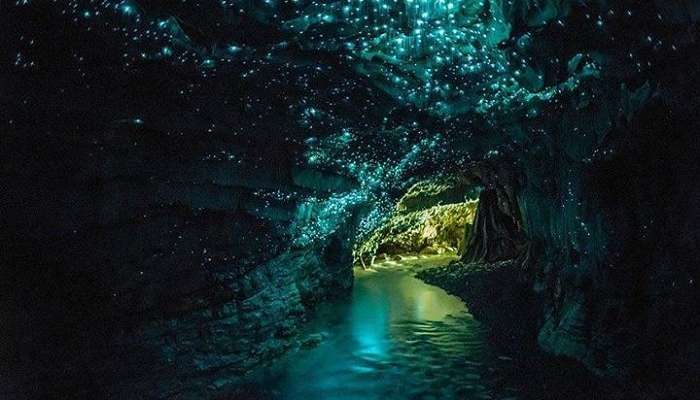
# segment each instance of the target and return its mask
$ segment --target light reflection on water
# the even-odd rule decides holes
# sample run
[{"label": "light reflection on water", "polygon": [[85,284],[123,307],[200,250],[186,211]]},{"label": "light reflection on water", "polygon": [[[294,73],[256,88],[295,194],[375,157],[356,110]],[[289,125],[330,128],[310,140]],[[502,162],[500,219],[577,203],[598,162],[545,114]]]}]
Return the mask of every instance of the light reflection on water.
[{"label": "light reflection on water", "polygon": [[[292,353],[257,373],[254,377],[258,384],[273,391],[280,399],[471,399],[492,398],[491,390],[483,374],[495,356],[485,341],[485,330],[471,317],[462,301],[436,287],[428,285],[413,277],[414,273],[405,269],[412,263],[424,264],[427,260],[413,260],[394,265],[380,264],[372,271],[357,271],[352,296],[321,307],[313,321],[309,324],[306,334],[321,333],[324,338],[317,347]],[[437,259],[444,264],[448,260]]]}]

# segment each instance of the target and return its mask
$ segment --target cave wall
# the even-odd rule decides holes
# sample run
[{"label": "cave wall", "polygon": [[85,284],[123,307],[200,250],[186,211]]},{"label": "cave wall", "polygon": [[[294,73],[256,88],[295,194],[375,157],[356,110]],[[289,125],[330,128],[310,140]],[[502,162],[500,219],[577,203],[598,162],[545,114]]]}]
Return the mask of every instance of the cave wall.
[{"label": "cave wall", "polygon": [[[496,191],[499,204],[516,204],[518,211],[498,207],[506,215],[520,219],[526,245],[514,260],[516,264],[492,265],[485,272],[461,271],[462,282],[451,289],[480,303],[474,308],[506,334],[515,329],[498,316],[498,307],[473,297],[490,297],[499,305],[509,290],[526,305],[522,310],[535,319],[530,336],[544,352],[577,360],[597,374],[625,383],[615,389],[637,397],[690,396],[697,388],[688,377],[697,375],[698,344],[694,334],[700,326],[693,311],[697,306],[697,265],[692,260],[697,252],[697,185],[693,177],[697,175],[698,123],[692,116],[697,106],[698,85],[690,77],[697,66],[697,42],[692,38],[698,16],[689,2],[656,2],[636,11],[638,21],[649,21],[647,41],[657,38],[677,43],[669,54],[657,46],[648,52],[637,45],[629,27],[609,28],[619,44],[629,55],[643,53],[648,57],[647,71],[615,58],[615,47],[600,51],[607,56],[604,84],[587,86],[585,93],[563,97],[557,104],[544,107],[545,119],[534,118],[503,128],[515,136],[528,132],[522,148],[501,152],[512,157],[493,157],[501,168],[521,174],[514,182],[507,173],[496,173],[496,187],[511,187],[511,193]],[[572,11],[570,19],[584,21],[587,15]],[[479,294],[469,296],[465,284]],[[498,276],[510,275],[509,284]],[[551,44],[550,51],[555,51],[561,44]]]},{"label": "cave wall", "polygon": [[[47,4],[30,8],[2,10],[0,17],[11,34],[0,36],[2,60],[15,57],[24,34],[35,37],[37,69],[0,68],[2,131],[2,266],[0,270],[0,310],[5,318],[0,335],[0,397],[11,399],[62,398],[203,398],[237,381],[243,373],[295,346],[295,331],[322,299],[347,293],[352,284],[352,240],[365,210],[360,202],[349,204],[329,220],[326,204],[330,196],[353,191],[358,183],[351,177],[303,163],[297,126],[298,113],[270,89],[270,79],[233,83],[225,76],[203,84],[193,82],[200,72],[176,67],[164,73],[154,61],[144,60],[124,70],[118,45],[100,36],[94,38]],[[296,234],[323,217],[324,234],[299,242]],[[273,67],[263,73],[275,78],[279,72]],[[260,104],[264,107],[246,108],[245,104]],[[277,81],[288,89],[288,81]]]},{"label": "cave wall", "polygon": [[[510,219],[507,230],[520,245],[488,255],[498,245],[487,242],[488,235],[473,235],[463,261],[420,277],[465,298],[476,317],[491,325],[495,334],[514,350],[535,346],[551,355],[574,359],[600,376],[615,382],[611,391],[638,398],[689,397],[697,390],[690,376],[697,376],[698,355],[696,334],[700,325],[692,309],[698,307],[696,251],[697,247],[697,175],[698,129],[696,118],[698,85],[691,77],[697,66],[697,43],[693,38],[697,13],[683,14],[695,6],[680,2],[661,4],[656,2],[633,14],[649,24],[650,37],[676,42],[669,54],[652,42],[653,52],[639,47],[629,25],[609,29],[620,47],[603,49],[595,57],[607,58],[600,83],[583,84],[584,92],[566,96],[519,121],[504,122],[501,131],[510,135],[514,141],[486,155],[485,159],[463,168],[464,174],[478,176],[491,199],[491,211],[478,213]],[[560,54],[577,38],[564,36],[564,43],[555,39],[539,46],[548,55]],[[645,68],[616,58],[616,50],[631,57],[642,52],[649,59]],[[590,15],[572,10],[570,21],[584,22]],[[569,65],[576,69],[580,58],[574,57]],[[539,34],[556,36],[548,27]],[[497,236],[498,227],[489,231]]]},{"label": "cave wall", "polygon": [[[4,224],[12,239],[5,243],[10,269],[3,269],[3,288],[6,294],[3,311],[20,318],[8,334],[3,362],[12,398],[31,398],[72,393],[76,398],[112,396],[127,398],[133,393],[155,397],[171,394],[196,397],[232,382],[256,365],[289,349],[296,329],[321,299],[346,292],[352,285],[350,245],[358,217],[354,208],[325,238],[291,248],[288,227],[303,214],[300,198],[277,199],[260,195],[260,191],[281,189],[325,196],[329,185],[336,187],[343,178],[318,171],[311,178],[282,165],[278,170],[239,167],[238,161],[203,159],[201,147],[229,149],[226,139],[215,135],[167,136],[146,127],[123,127],[92,133],[90,143],[67,143],[61,138],[52,139],[43,149],[31,148],[34,157],[27,160],[21,152],[8,155],[3,164],[16,172],[9,187],[20,192],[11,193]],[[15,130],[13,149],[20,149],[32,139]],[[285,162],[283,156],[267,147],[277,163]],[[19,111],[14,116],[20,125],[24,116]]]},{"label": "cave wall", "polygon": [[[565,178],[554,179],[554,183],[568,185],[553,191],[562,197],[546,200],[541,188],[549,183],[541,179],[530,182],[519,197],[527,232],[531,240],[541,243],[542,253],[534,274],[533,287],[542,303],[543,321],[538,337],[540,347],[553,354],[571,357],[584,362],[591,369],[607,376],[626,376],[638,382],[663,382],[694,374],[697,367],[697,340],[685,333],[698,330],[698,320],[690,310],[698,304],[695,286],[697,269],[692,260],[696,251],[697,231],[692,227],[699,217],[696,210],[697,190],[693,181],[697,167],[692,160],[698,149],[698,141],[694,136],[698,123],[685,117],[684,107],[676,107],[667,99],[654,99],[635,117],[612,132],[610,140],[617,144],[608,156],[591,163],[565,162],[569,173]],[[573,195],[567,202],[566,194]]]},{"label": "cave wall", "polygon": [[[629,118],[619,109],[605,112],[609,115],[619,113],[609,125],[614,127],[596,142],[571,141],[567,136],[581,134],[580,127],[587,126],[593,130],[596,113],[576,113],[566,118],[579,118],[577,123],[549,126],[554,137],[546,151],[516,160],[504,156],[472,164],[463,172],[483,186],[472,232],[461,260],[445,267],[419,273],[419,277],[463,298],[477,318],[488,325],[495,341],[513,354],[530,354],[537,349],[549,355],[577,361],[610,384],[610,396],[645,398],[687,397],[695,392],[698,361],[698,319],[693,310],[698,307],[697,274],[697,183],[698,125],[690,110],[697,106],[696,101],[684,102],[677,98],[691,85],[680,71],[667,87],[654,94]],[[572,154],[593,155],[576,159]]]},{"label": "cave wall", "polygon": [[[649,91],[647,82],[633,92],[623,87],[610,109],[588,108],[576,112],[573,105],[564,113],[560,124],[545,126],[551,134],[543,145],[545,150],[524,155],[515,168],[522,173],[514,185],[511,179],[500,179],[501,185],[514,188],[518,213],[500,207],[502,214],[521,218],[524,245],[510,263],[491,263],[483,257],[462,259],[484,265],[485,271],[469,265],[464,271],[452,269],[468,287],[447,283],[453,292],[463,294],[481,317],[506,336],[518,329],[506,320],[517,321],[531,333],[512,337],[535,340],[539,348],[549,354],[576,360],[598,375],[616,382],[613,391],[644,398],[686,397],[697,389],[690,376],[697,376],[698,342],[694,334],[700,327],[693,309],[697,308],[697,228],[697,164],[695,160],[700,144],[695,134],[699,126],[691,111],[696,105],[697,84],[685,78],[697,62],[693,61],[681,68],[673,61],[668,61],[655,91]],[[504,316],[498,311],[504,302],[510,304],[517,299],[522,300],[514,307],[538,322]],[[628,97],[637,98],[638,108],[631,112],[624,103]],[[495,191],[500,203],[508,203],[513,196]],[[447,280],[439,275],[425,278],[439,284]],[[502,160],[501,165],[513,170],[510,160]],[[495,299],[493,305],[483,298]]]}]

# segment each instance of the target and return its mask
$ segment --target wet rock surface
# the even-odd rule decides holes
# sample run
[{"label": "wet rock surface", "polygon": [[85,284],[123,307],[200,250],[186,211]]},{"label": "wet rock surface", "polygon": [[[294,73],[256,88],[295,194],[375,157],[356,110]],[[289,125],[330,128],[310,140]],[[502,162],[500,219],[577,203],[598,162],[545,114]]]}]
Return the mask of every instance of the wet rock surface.
[{"label": "wet rock surface", "polygon": [[498,343],[512,351],[521,352],[536,350],[535,335],[538,325],[535,298],[530,289],[528,280],[523,278],[520,266],[513,259],[491,263],[468,263],[456,261],[446,266],[426,270],[418,272],[417,277],[430,284],[438,286],[463,299],[467,304],[471,313],[489,328],[492,336]]}]

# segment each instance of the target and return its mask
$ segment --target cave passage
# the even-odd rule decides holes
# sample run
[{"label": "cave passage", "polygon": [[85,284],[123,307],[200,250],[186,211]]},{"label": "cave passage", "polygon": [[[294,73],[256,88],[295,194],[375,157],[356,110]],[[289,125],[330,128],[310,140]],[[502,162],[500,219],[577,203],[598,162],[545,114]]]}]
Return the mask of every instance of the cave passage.
[{"label": "cave passage", "polygon": [[[314,318],[303,331],[300,351],[292,352],[270,366],[258,371],[251,380],[254,387],[271,391],[270,396],[283,394],[286,399],[330,398],[339,399],[484,398],[494,394],[494,381],[486,376],[489,368],[502,368],[495,365],[505,363],[487,343],[484,329],[470,314],[462,301],[437,287],[425,284],[413,276],[416,269],[446,264],[455,257],[449,255],[410,256],[399,261],[384,261],[375,263],[371,269],[356,268],[354,289],[351,296],[321,306]],[[507,398],[515,393],[500,393]]]},{"label": "cave passage", "polygon": [[656,400],[700,398],[700,370],[700,162],[700,78],[700,0],[179,0],[0,1],[0,122],[3,184],[0,199],[0,399],[379,399]]},{"label": "cave passage", "polygon": [[417,278],[456,261],[491,261],[511,257],[518,246],[517,221],[502,210],[496,190],[489,190],[471,180],[458,177],[442,178],[416,182],[394,205],[392,213],[374,230],[357,242],[354,249],[354,282],[352,294],[320,305],[311,321],[298,336],[298,349],[252,374],[244,396],[282,396],[289,399],[325,398],[348,399],[391,399],[422,398],[459,399],[504,398],[514,399],[544,398],[545,393],[532,393],[525,381],[518,382],[519,368],[490,338],[487,329],[474,319],[463,300]]},{"label": "cave passage", "polygon": [[244,396],[301,399],[314,398],[363,399],[441,398],[447,399],[528,398],[522,384],[503,385],[504,376],[518,376],[511,359],[494,346],[485,327],[474,319],[461,299],[417,278],[416,273],[430,271],[466,257],[490,258],[504,246],[500,242],[511,237],[497,222],[505,218],[496,205],[494,192],[463,178],[445,177],[417,182],[394,205],[392,213],[374,230],[357,242],[354,249],[354,282],[352,294],[322,305],[298,336],[298,349],[252,374]]}]

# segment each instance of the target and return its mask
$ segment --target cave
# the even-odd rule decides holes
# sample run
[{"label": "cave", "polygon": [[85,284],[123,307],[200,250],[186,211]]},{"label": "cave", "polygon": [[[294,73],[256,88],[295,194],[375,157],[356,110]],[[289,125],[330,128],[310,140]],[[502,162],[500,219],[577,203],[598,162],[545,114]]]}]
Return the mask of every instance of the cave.
[{"label": "cave", "polygon": [[700,64],[700,3],[690,0],[609,1],[557,0],[181,0],[74,0],[62,2],[17,1],[0,4],[0,112],[2,170],[0,190],[0,399],[485,399],[693,399],[700,393],[700,289],[700,186],[698,182],[700,84],[695,76]]}]

